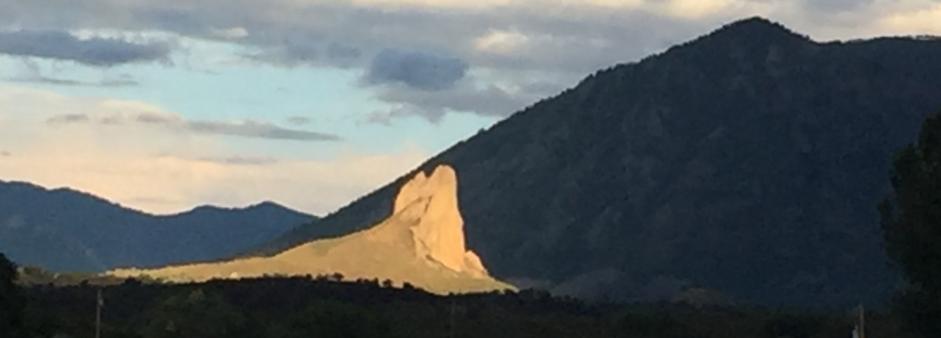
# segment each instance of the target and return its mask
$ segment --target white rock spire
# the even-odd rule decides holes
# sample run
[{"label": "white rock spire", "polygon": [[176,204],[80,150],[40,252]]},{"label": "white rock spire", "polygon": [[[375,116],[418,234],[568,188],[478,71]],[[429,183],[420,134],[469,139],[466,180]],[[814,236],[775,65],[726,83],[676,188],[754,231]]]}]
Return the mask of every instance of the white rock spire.
[{"label": "white rock spire", "polygon": [[[395,224],[407,224],[413,236],[417,256],[430,258],[455,271],[466,272],[477,275],[486,275],[486,271],[475,253],[466,249],[462,218],[459,210],[457,192],[457,176],[453,167],[442,165],[436,168],[429,177],[422,172],[417,173],[414,178],[402,186],[395,200],[393,217],[416,218],[413,222],[400,222]],[[411,212],[410,208],[416,208],[418,212]]]}]

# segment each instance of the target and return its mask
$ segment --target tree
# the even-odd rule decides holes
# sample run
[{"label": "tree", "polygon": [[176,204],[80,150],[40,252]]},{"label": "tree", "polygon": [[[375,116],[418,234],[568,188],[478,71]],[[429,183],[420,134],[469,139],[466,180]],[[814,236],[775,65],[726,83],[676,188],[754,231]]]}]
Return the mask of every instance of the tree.
[{"label": "tree", "polygon": [[927,118],[923,126],[917,142],[903,149],[896,157],[892,174],[893,193],[881,206],[883,228],[889,255],[896,261],[911,285],[897,304],[914,329],[929,337],[941,337],[941,114]]},{"label": "tree", "polygon": [[16,265],[7,259],[6,256],[0,253],[0,332],[13,332],[12,336],[16,336],[21,329],[22,317],[22,311],[24,306],[24,302],[18,288],[15,283],[17,272]]},{"label": "tree", "polygon": [[160,338],[183,337],[199,338],[238,337],[243,333],[245,317],[219,293],[211,290],[195,289],[197,290],[185,290],[164,300],[144,316],[146,323],[143,329],[143,338]]},{"label": "tree", "polygon": [[384,337],[398,337],[399,335],[388,321],[379,315],[378,311],[371,307],[366,307],[335,301],[324,300],[311,302],[304,310],[297,313],[287,320],[290,334],[282,337],[338,337],[361,338]]}]

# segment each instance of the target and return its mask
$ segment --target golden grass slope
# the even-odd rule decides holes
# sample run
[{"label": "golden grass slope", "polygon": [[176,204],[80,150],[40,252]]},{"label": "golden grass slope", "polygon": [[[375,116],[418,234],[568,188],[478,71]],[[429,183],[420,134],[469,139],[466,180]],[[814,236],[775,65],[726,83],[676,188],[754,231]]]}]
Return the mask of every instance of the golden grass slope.
[{"label": "golden grass slope", "polygon": [[259,277],[265,275],[317,275],[339,273],[346,279],[390,279],[398,286],[406,282],[437,294],[481,292],[514,288],[490,277],[477,255],[465,247],[463,224],[457,201],[457,175],[450,166],[438,166],[429,177],[421,172],[403,186],[396,198],[392,216],[369,229],[339,238],[313,241],[293,248],[271,257],[246,258],[223,262],[173,266],[155,269],[118,269],[107,273],[117,277],[132,277],[145,276],[175,282],[205,281],[209,279]]}]

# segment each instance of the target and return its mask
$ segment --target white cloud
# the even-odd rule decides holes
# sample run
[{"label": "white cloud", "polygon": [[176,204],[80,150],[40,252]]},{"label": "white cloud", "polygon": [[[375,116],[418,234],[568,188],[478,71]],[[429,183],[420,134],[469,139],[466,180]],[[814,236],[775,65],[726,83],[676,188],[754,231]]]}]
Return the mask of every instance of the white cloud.
[{"label": "white cloud", "polygon": [[879,22],[884,29],[898,34],[913,35],[932,34],[941,35],[941,3],[935,5],[892,14],[885,17]]},{"label": "white cloud", "polygon": [[734,0],[666,0],[662,1],[653,1],[647,2],[657,11],[661,11],[672,16],[688,19],[696,19],[714,15],[727,11],[744,4]]},{"label": "white cloud", "polygon": [[520,51],[529,41],[529,37],[517,31],[497,30],[491,30],[490,32],[474,40],[474,47],[479,51],[487,53],[502,54],[511,54]]},{"label": "white cloud", "polygon": [[243,27],[231,27],[233,28],[221,29],[212,29],[211,32],[213,36],[223,39],[228,40],[235,40],[244,38],[248,36],[249,34],[248,30]]}]

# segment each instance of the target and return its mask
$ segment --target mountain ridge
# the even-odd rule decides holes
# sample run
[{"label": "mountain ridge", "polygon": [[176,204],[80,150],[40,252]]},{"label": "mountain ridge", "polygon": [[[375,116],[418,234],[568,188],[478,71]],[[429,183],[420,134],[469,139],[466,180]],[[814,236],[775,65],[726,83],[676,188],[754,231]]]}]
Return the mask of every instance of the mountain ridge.
[{"label": "mountain ridge", "polygon": [[[95,201],[101,204],[115,206],[149,216],[158,217],[169,217],[196,212],[201,210],[220,211],[238,211],[253,210],[273,208],[290,210],[299,213],[308,214],[271,200],[265,200],[248,204],[244,206],[223,206],[212,204],[205,204],[197,205],[191,208],[180,211],[168,213],[157,213],[147,211],[119,203],[97,195],[93,193],[69,187],[56,187],[52,188],[38,184],[26,181],[14,180],[4,180],[0,179],[0,185],[10,187],[17,187],[48,192],[54,194],[63,194],[87,198]],[[311,215],[311,216],[319,218],[319,216]]]},{"label": "mountain ridge", "polygon": [[626,300],[668,299],[689,288],[713,289],[739,301],[769,305],[844,306],[861,302],[877,305],[887,300],[899,279],[884,255],[876,205],[888,190],[888,163],[894,151],[911,141],[925,115],[941,107],[941,41],[906,38],[884,38],[861,41],[820,43],[755,20],[745,20],[636,62],[616,65],[589,75],[574,87],[529,106],[464,141],[458,142],[400,178],[328,215],[316,226],[298,227],[254,253],[271,254],[313,238],[329,238],[364,229],[392,212],[392,187],[402,185],[403,178],[446,162],[462,173],[461,207],[466,223],[467,239],[497,278],[568,292],[577,296]]},{"label": "mountain ridge", "polygon": [[0,250],[22,265],[33,265],[57,271],[94,272],[129,263],[149,266],[181,261],[218,259],[229,256],[270,239],[293,227],[317,218],[287,208],[272,202],[263,202],[243,208],[226,208],[203,206],[176,214],[158,215],[126,207],[89,193],[69,188],[47,188],[27,182],[0,182]]}]

